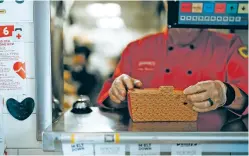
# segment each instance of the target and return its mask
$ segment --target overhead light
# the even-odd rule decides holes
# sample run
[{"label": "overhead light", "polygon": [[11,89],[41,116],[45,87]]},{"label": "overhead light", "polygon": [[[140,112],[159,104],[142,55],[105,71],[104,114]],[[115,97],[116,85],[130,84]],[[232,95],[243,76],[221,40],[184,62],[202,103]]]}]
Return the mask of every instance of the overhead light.
[{"label": "overhead light", "polygon": [[111,29],[118,29],[124,27],[124,23],[123,19],[122,19],[119,17],[107,17],[105,18],[101,18],[97,20],[97,25],[99,28],[103,28],[108,29],[108,28]]},{"label": "overhead light", "polygon": [[93,3],[95,4],[91,4],[86,7],[86,12],[90,15],[96,17],[101,17],[102,16],[103,8],[103,4],[99,3]]},{"label": "overhead light", "polygon": [[106,3],[108,4],[104,4],[104,15],[109,17],[120,16],[121,14],[121,9],[120,5],[119,5],[115,3]]},{"label": "overhead light", "polygon": [[113,17],[120,16],[121,14],[121,9],[120,5],[119,5],[115,3],[108,3],[104,4],[100,3],[95,3],[88,5],[86,8],[86,12],[90,15],[94,17]]}]

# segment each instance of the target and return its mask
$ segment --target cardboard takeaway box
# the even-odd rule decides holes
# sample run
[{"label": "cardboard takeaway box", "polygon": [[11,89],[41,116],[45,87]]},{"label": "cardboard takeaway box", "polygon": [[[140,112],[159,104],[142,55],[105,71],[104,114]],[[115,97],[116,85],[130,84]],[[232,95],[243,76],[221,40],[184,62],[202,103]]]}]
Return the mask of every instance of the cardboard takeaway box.
[{"label": "cardboard takeaway box", "polygon": [[163,86],[159,88],[136,89],[128,91],[128,103],[129,111],[131,118],[134,122],[140,122],[173,121],[196,121],[197,119],[198,113],[193,110],[191,104],[187,103],[186,97],[183,93],[183,92],[178,90],[174,90],[174,87],[170,86]]}]

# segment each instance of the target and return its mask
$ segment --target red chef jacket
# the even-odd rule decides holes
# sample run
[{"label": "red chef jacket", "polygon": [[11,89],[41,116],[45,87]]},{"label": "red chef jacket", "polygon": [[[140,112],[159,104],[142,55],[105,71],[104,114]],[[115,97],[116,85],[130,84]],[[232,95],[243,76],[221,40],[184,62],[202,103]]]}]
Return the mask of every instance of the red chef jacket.
[{"label": "red chef jacket", "polygon": [[[100,106],[103,106],[103,102],[108,96],[108,92],[114,79],[122,74],[126,74],[141,81],[144,88],[151,88],[163,86],[173,86],[177,89],[181,89],[182,90],[189,86],[201,81],[210,80],[219,80],[234,85],[244,91],[248,96],[248,67],[247,50],[239,37],[233,34],[223,34],[216,32],[212,32],[207,30],[203,30],[196,40],[190,44],[183,47],[175,45],[168,36],[167,32],[151,35],[135,41],[129,44],[122,53],[121,59],[111,79],[107,80],[104,84],[97,101]],[[247,114],[246,110],[243,114]]]}]

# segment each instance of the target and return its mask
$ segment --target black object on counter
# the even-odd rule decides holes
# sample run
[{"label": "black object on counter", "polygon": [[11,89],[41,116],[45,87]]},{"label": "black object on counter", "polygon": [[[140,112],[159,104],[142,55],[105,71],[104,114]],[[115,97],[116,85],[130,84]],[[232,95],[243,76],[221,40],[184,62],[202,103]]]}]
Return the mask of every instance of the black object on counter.
[{"label": "black object on counter", "polygon": [[89,97],[85,96],[80,96],[80,100],[79,98],[73,105],[73,107],[71,111],[71,112],[75,114],[88,114],[92,112],[92,109],[88,106],[90,106],[90,101]]}]

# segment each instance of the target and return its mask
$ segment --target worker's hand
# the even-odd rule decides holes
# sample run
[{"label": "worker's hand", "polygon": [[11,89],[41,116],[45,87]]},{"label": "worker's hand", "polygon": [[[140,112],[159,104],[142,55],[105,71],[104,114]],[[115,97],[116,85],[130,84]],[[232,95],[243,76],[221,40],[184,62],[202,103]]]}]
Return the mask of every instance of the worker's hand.
[{"label": "worker's hand", "polygon": [[206,112],[214,110],[222,106],[226,103],[226,93],[227,89],[224,83],[220,81],[216,80],[217,81],[206,81],[200,82],[195,85],[189,87],[184,90],[184,94],[187,95],[187,100],[188,98],[189,102],[193,104],[193,109],[198,112]]},{"label": "worker's hand", "polygon": [[131,77],[125,74],[122,74],[122,75],[116,78],[112,84],[112,85],[109,91],[109,96],[112,101],[118,104],[119,104],[126,99],[127,90],[133,89],[136,88],[141,88],[142,86],[142,82]]}]

